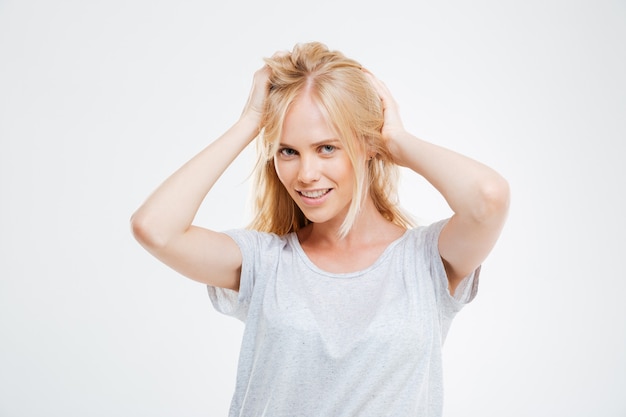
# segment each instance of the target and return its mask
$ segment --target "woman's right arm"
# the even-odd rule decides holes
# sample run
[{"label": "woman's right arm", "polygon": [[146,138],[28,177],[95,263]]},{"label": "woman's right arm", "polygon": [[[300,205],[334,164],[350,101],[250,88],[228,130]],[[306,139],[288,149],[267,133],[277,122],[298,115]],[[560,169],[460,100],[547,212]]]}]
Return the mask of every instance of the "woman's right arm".
[{"label": "woman's right arm", "polygon": [[131,217],[132,232],[139,243],[154,256],[178,272],[194,280],[214,286],[238,290],[242,260],[239,248],[231,238],[224,234],[192,225],[193,220],[203,200],[218,179],[237,156],[259,133],[263,105],[268,89],[269,68],[263,67],[255,73],[252,89],[246,105],[239,120],[225,133],[180,168],[162,183],[146,200]]}]

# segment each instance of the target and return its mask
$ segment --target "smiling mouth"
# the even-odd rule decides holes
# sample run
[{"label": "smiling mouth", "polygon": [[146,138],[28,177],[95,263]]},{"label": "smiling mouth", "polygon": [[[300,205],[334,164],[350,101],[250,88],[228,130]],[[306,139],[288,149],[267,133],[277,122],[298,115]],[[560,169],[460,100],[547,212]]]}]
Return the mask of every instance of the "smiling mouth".
[{"label": "smiling mouth", "polygon": [[311,191],[298,191],[298,193],[304,197],[313,199],[317,199],[322,197],[332,190],[330,188],[328,189],[317,190]]}]

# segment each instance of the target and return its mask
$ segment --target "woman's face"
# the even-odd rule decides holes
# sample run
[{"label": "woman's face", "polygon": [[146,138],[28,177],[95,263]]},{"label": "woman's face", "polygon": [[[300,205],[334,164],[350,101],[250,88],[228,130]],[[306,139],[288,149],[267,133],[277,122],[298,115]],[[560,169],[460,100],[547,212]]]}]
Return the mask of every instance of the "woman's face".
[{"label": "woman's face", "polygon": [[315,223],[335,221],[341,224],[347,213],[353,196],[355,177],[351,162],[336,133],[329,124],[308,93],[303,93],[291,106],[285,118],[281,140],[274,161],[278,177],[292,198],[309,220]]}]

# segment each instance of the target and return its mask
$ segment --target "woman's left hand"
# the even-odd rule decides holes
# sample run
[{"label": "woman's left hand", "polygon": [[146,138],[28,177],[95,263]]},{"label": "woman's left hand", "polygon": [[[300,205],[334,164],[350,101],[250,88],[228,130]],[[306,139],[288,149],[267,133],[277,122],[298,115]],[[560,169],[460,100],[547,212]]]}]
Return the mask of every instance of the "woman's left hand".
[{"label": "woman's left hand", "polygon": [[383,82],[366,69],[363,70],[378,94],[380,99],[383,110],[384,122],[381,132],[393,156],[396,163],[402,164],[398,157],[400,155],[395,151],[397,150],[396,141],[401,138],[407,133],[402,122],[399,111],[399,107],[388,88]]}]

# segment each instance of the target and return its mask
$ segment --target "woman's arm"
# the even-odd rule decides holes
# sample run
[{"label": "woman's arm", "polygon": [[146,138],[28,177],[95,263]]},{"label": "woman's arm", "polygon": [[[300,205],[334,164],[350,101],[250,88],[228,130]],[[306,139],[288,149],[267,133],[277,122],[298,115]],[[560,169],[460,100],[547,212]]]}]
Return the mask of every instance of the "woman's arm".
[{"label": "woman's arm", "polygon": [[239,248],[231,238],[224,234],[198,227],[191,224],[202,202],[214,184],[232,162],[240,153],[258,134],[264,101],[267,94],[269,69],[264,67],[255,73],[252,89],[248,101],[240,118],[230,129],[189,161],[163,182],[147,199],[132,216],[131,225],[134,236],[143,247],[160,260],[187,277],[211,285],[238,290],[240,269],[242,260]]},{"label": "woman's arm", "polygon": [[445,265],[452,294],[460,281],[478,267],[489,254],[496,242],[506,219],[509,203],[509,184],[497,172],[481,163],[452,151],[417,138],[405,130],[400,119],[397,105],[385,85],[370,74],[371,79],[381,98],[385,115],[383,134],[396,163],[409,168],[422,176],[434,186],[444,197],[454,213],[452,217],[441,232],[439,240],[439,251]]}]

